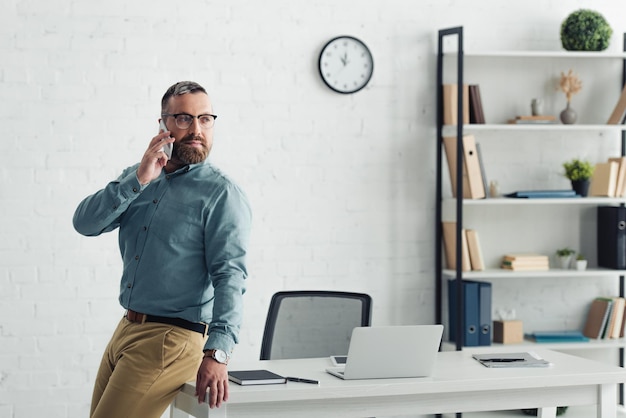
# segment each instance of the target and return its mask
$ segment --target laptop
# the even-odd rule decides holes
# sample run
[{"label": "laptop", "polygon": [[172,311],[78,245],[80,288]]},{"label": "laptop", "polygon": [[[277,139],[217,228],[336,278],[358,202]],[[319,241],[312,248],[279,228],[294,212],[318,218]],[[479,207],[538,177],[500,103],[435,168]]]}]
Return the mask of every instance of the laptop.
[{"label": "laptop", "polygon": [[443,332],[443,325],[414,325],[412,326],[397,326],[357,327],[353,330],[345,366],[329,367],[325,371],[344,380],[364,379],[415,377],[431,377]]}]

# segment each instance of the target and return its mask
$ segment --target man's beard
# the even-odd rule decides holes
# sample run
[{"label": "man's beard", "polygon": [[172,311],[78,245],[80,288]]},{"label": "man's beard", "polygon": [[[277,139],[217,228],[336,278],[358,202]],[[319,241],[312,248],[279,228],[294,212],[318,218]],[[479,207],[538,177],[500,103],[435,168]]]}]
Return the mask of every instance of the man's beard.
[{"label": "man's beard", "polygon": [[[174,143],[173,151],[180,161],[185,164],[194,164],[202,162],[208,157],[210,151],[202,137],[191,135],[187,135],[178,143]],[[202,148],[199,148],[186,144],[191,141],[197,141],[202,144]]]}]

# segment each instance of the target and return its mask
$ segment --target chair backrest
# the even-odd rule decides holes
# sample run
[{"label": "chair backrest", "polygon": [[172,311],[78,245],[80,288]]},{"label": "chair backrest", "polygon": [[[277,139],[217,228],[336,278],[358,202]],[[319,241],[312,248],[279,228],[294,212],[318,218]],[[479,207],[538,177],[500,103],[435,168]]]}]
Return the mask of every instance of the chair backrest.
[{"label": "chair backrest", "polygon": [[324,357],[335,355],[347,355],[352,331],[355,327],[370,326],[372,301],[370,295],[359,293],[332,291],[284,291],[274,294],[271,300],[264,331],[260,356],[260,360]]}]

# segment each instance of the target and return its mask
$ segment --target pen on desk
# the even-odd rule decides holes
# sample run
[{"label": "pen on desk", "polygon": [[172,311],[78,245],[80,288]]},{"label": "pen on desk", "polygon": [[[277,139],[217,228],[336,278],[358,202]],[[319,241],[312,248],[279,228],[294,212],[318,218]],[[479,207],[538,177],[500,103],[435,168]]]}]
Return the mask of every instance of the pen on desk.
[{"label": "pen on desk", "polygon": [[319,381],[315,380],[302,378],[296,377],[286,377],[286,379],[287,381],[304,383],[315,384],[319,384]]},{"label": "pen on desk", "polygon": [[523,358],[491,358],[489,359],[482,359],[483,362],[522,362],[526,360]]}]

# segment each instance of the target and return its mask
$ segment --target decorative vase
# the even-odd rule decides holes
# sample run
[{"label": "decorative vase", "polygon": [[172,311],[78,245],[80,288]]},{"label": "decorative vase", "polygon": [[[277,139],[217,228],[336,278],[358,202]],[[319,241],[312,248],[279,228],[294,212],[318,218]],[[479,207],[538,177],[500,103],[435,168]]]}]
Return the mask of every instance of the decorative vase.
[{"label": "decorative vase", "polygon": [[577,118],[577,114],[574,110],[570,108],[570,104],[568,100],[566,108],[560,113],[560,119],[563,124],[573,124],[576,122]]},{"label": "decorative vase", "polygon": [[543,113],[543,100],[539,98],[535,98],[531,100],[531,114],[535,116],[544,114]]},{"label": "decorative vase", "polygon": [[590,184],[590,180],[572,180],[571,182],[572,188],[576,193],[582,197],[586,197],[588,194]]},{"label": "decorative vase", "polygon": [[576,270],[582,271],[586,270],[588,261],[586,260],[576,260]]}]

